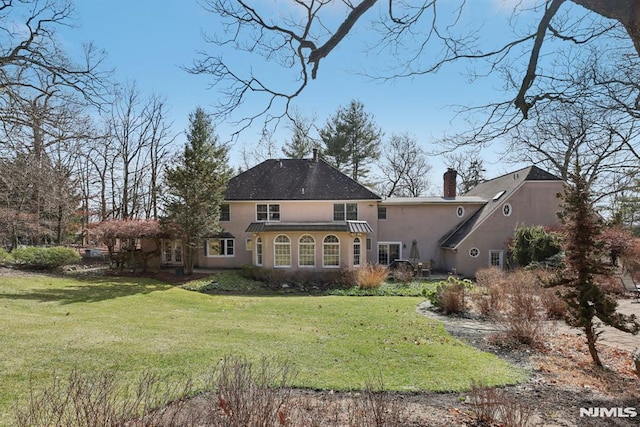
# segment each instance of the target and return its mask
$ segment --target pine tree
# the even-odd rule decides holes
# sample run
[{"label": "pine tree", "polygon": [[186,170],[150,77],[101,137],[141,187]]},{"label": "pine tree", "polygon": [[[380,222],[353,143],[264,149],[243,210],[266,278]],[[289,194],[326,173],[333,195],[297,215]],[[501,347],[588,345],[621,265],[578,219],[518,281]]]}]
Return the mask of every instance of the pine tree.
[{"label": "pine tree", "polygon": [[550,286],[562,286],[560,294],[568,306],[567,324],[584,330],[590,354],[595,365],[602,366],[596,347],[596,342],[599,334],[596,318],[604,324],[626,332],[636,334],[640,329],[635,315],[627,316],[616,312],[617,302],[599,287],[598,280],[613,274],[611,266],[606,263],[607,259],[604,242],[601,235],[602,229],[601,220],[594,210],[586,179],[581,174],[578,166],[575,174],[572,178],[573,184],[565,188],[563,208],[560,217],[563,224],[566,266],[552,282]]},{"label": "pine tree", "polygon": [[165,174],[166,192],[166,216],[163,221],[167,228],[174,226],[185,247],[185,274],[192,274],[196,252],[205,238],[219,230],[219,214],[225,188],[231,172],[228,162],[228,147],[219,142],[209,118],[203,109],[199,107],[189,117],[189,128],[183,153],[176,158],[174,167],[167,167]]},{"label": "pine tree", "polygon": [[320,130],[320,135],[324,144],[323,157],[342,172],[348,174],[356,181],[364,181],[369,171],[366,166],[367,162],[379,159],[380,155],[380,144],[383,132],[375,123],[372,116],[364,111],[364,106],[360,101],[352,100],[348,106],[339,108],[335,115],[327,122],[324,128]]},{"label": "pine tree", "polygon": [[289,158],[300,159],[311,157],[314,148],[316,147],[317,143],[310,135],[314,126],[314,117],[309,118],[305,117],[298,113],[295,113],[289,128],[292,132],[291,139],[285,143],[282,149],[283,154]]}]

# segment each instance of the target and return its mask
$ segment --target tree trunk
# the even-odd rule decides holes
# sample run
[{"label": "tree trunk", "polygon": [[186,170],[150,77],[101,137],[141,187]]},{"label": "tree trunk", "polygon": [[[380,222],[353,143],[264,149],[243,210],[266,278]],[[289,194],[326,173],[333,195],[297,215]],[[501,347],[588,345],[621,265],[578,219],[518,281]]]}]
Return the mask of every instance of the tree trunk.
[{"label": "tree trunk", "polygon": [[593,322],[591,321],[584,327],[585,333],[587,340],[589,352],[595,365],[601,368],[602,363],[599,357],[596,347],[597,334],[596,333],[593,326]]}]

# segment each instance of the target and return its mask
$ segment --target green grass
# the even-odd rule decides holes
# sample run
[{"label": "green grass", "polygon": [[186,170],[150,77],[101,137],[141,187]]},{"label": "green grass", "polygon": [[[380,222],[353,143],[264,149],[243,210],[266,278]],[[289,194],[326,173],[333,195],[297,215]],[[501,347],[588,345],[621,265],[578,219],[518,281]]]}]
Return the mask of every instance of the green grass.
[{"label": "green grass", "polygon": [[240,355],[256,360],[265,355],[293,364],[297,370],[295,386],[318,389],[361,389],[370,378],[380,375],[389,390],[410,391],[430,390],[453,391],[467,389],[473,381],[489,385],[513,383],[523,379],[524,373],[491,355],[465,345],[448,335],[442,325],[416,313],[415,307],[422,299],[414,297],[270,296],[206,295],[152,280],[113,277],[75,278],[36,275],[0,279],[0,309],[3,313],[0,325],[0,424],[9,425],[16,399],[25,399],[31,382],[37,388],[51,381],[52,375],[67,376],[72,369],[87,371],[115,369],[134,382],[146,370],[170,377],[197,376],[210,371],[223,356]]}]

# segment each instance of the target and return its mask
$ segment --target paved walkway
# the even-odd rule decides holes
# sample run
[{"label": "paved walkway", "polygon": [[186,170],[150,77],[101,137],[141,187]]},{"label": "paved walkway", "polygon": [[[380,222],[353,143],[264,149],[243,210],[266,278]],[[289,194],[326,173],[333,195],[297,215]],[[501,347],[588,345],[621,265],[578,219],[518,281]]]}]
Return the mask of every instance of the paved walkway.
[{"label": "paved walkway", "polygon": [[[490,322],[441,315],[432,311],[429,302],[425,301],[417,307],[417,311],[425,315],[457,328],[466,329],[486,333],[496,332],[501,329]],[[632,335],[607,326],[601,326],[602,333],[598,339],[598,343],[614,347],[631,352],[640,347],[640,334],[636,335]],[[618,312],[625,314],[635,314],[640,322],[640,304],[634,299],[620,299],[618,302]],[[562,321],[556,321],[557,332],[579,335],[583,335],[582,331],[576,328],[572,328]]]}]

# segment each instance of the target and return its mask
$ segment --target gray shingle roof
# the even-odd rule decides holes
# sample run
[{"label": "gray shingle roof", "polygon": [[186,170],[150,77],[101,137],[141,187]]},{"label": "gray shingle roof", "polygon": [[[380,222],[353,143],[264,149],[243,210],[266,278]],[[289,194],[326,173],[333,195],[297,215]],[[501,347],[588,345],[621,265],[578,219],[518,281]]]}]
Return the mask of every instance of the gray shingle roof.
[{"label": "gray shingle roof", "polygon": [[262,201],[277,200],[380,200],[379,196],[330,165],[320,158],[316,163],[310,159],[289,159],[273,160],[265,161],[254,167],[234,177],[229,181],[225,195],[225,200],[258,200]]},{"label": "gray shingle roof", "polygon": [[478,226],[490,215],[525,181],[562,181],[562,179],[535,166],[530,166],[481,183],[466,193],[465,196],[474,196],[486,199],[487,203],[473,215],[447,236],[441,245],[442,248],[454,249]]}]

